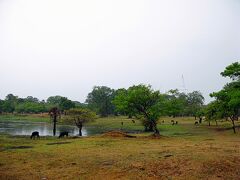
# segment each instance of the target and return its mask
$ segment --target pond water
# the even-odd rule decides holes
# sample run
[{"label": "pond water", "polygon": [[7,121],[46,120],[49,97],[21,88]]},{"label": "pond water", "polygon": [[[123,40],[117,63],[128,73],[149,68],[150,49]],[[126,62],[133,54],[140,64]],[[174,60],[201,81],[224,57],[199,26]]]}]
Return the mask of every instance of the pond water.
[{"label": "pond water", "polygon": [[[36,122],[22,121],[18,120],[16,121],[0,121],[0,133],[3,133],[13,135],[31,135],[33,131],[38,131],[41,137],[42,136],[52,136],[53,134],[53,124],[52,124],[45,122]],[[57,124],[57,128],[56,135],[58,136],[60,132],[66,131],[69,132],[69,135],[72,136],[78,135],[79,131],[79,130],[76,126],[66,125]],[[82,130],[83,137],[84,136],[85,136],[97,134],[101,133],[101,130],[97,128],[92,127],[87,128],[85,126]]]}]

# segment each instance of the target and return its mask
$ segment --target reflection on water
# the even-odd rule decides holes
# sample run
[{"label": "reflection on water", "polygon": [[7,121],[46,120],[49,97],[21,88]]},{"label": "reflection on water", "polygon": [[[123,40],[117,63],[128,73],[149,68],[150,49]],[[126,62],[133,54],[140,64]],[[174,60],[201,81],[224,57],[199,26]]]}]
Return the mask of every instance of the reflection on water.
[{"label": "reflection on water", "polygon": [[[53,125],[49,123],[39,122],[35,122],[15,121],[0,121],[0,133],[6,133],[12,135],[31,135],[33,131],[38,131],[40,134],[40,136],[52,136],[53,134]],[[79,130],[77,127],[68,125],[61,125],[57,124],[57,128],[56,135],[60,135],[58,134],[63,131],[68,131],[70,136],[78,135],[79,134]],[[83,136],[87,136],[88,134],[86,128],[83,128],[82,131]],[[95,133],[91,133],[89,134],[93,134]]]}]

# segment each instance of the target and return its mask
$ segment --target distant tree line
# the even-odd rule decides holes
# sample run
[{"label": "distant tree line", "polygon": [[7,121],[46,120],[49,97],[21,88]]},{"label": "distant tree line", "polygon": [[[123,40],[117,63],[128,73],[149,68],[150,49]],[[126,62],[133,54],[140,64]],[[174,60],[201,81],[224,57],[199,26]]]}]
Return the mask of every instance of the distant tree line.
[{"label": "distant tree line", "polygon": [[[119,100],[119,95],[127,91],[127,89],[119,89],[115,90],[105,86],[95,86],[92,91],[88,95],[85,103],[81,103],[77,101],[72,101],[65,97],[59,96],[52,96],[46,100],[40,100],[35,97],[29,96],[25,98],[20,98],[12,94],[7,95],[4,100],[0,100],[0,113],[40,113],[49,112],[50,108],[57,107],[61,113],[72,108],[76,108],[80,107],[83,108],[87,108],[97,113],[99,116],[104,117],[111,115],[124,115],[133,116],[133,113],[128,113],[127,111],[120,108],[116,108],[115,101],[116,96]],[[197,117],[197,112],[203,107],[204,99],[203,95],[198,91],[194,91],[190,93],[186,93],[180,92],[176,89],[160,95],[165,99],[164,108],[164,114],[170,116],[174,117],[183,116],[193,116]],[[137,86],[133,86],[136,88],[138,87],[140,88],[145,85],[141,85]]]},{"label": "distant tree line", "polygon": [[49,112],[50,108],[56,107],[62,112],[63,112],[72,108],[79,107],[84,107],[85,105],[81,103],[76,101],[72,101],[65,97],[59,96],[53,96],[49,97],[46,101],[44,100],[41,101],[37,98],[30,96],[29,96],[25,98],[19,98],[19,97],[12,94],[8,94],[5,98],[4,100],[0,100],[0,113],[40,113]]},{"label": "distant tree line", "polygon": [[[130,112],[122,107],[121,108],[117,102],[119,102],[126,97],[128,93],[131,89],[140,90],[144,91],[144,88],[151,89],[151,86],[148,86],[140,84],[140,85],[130,87],[127,89],[123,88],[115,90],[105,86],[95,86],[92,91],[87,95],[86,103],[88,107],[96,112],[101,116],[116,115],[129,115],[130,117],[134,115],[134,113]],[[164,102],[164,107],[162,107],[162,114],[169,116],[175,117],[184,116],[192,116],[197,117],[197,113],[204,105],[204,98],[200,91],[195,91],[188,93],[181,92],[177,89],[174,90],[171,90],[166,93],[159,93],[162,98]],[[136,94],[136,96],[144,96],[146,92],[143,92],[143,94]]]}]

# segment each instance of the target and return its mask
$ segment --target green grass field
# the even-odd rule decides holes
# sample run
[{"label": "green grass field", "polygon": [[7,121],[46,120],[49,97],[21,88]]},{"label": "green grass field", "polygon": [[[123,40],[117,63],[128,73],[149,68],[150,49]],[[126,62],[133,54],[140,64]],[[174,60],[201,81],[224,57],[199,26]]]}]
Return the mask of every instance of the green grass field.
[{"label": "green grass field", "polygon": [[[240,130],[237,128],[237,134],[233,134],[232,130],[225,130],[224,127],[231,127],[230,122],[219,123],[219,126],[214,126],[208,127],[207,123],[195,127],[193,118],[175,118],[180,124],[171,126],[171,118],[162,118],[165,120],[164,124],[158,124],[162,136],[159,138],[150,137],[151,133],[144,133],[140,122],[132,123],[132,121],[124,117],[110,117],[108,118],[101,118],[87,125],[90,126],[100,126],[105,129],[114,130],[119,130],[123,121],[123,131],[138,132],[133,134],[137,138],[118,137],[114,137],[110,134],[79,138],[72,137],[61,139],[53,137],[41,137],[40,139],[32,140],[26,136],[18,136],[0,135],[0,179],[239,179],[240,175]],[[26,119],[32,120],[29,115]]]},{"label": "green grass field", "polygon": [[48,115],[46,114],[18,114],[14,115],[16,114],[2,114],[4,115],[0,115],[0,121],[22,121],[20,120],[24,121],[39,122],[50,122],[50,119]]}]

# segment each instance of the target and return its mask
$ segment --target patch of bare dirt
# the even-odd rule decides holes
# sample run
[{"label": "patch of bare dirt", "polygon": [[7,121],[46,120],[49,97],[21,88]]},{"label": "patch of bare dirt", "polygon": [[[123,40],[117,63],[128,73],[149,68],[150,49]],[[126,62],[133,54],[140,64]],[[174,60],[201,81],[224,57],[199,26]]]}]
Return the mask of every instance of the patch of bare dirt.
[{"label": "patch of bare dirt", "polygon": [[66,144],[70,144],[72,142],[54,142],[52,143],[48,143],[45,145],[57,145]]},{"label": "patch of bare dirt", "polygon": [[110,131],[105,133],[101,136],[106,137],[123,137],[132,138],[136,138],[136,136],[129,135],[126,133],[119,131]]}]

